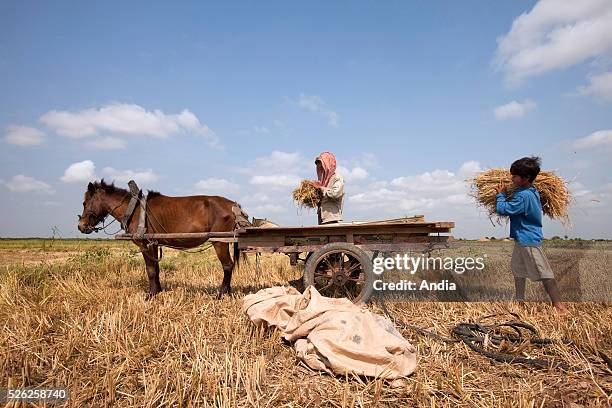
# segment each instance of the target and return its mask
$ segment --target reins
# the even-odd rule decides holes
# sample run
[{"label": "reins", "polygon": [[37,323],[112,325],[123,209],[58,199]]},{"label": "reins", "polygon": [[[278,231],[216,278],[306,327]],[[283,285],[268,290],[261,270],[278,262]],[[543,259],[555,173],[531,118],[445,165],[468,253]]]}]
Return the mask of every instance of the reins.
[{"label": "reins", "polygon": [[[121,231],[122,227],[118,230],[116,232],[110,233],[107,232],[106,229],[115,222],[118,220],[113,216],[113,220],[109,224],[105,224],[107,218],[114,211],[122,205],[125,199],[130,193],[128,191],[122,198],[119,203],[108,212],[96,225],[102,223],[102,226],[98,227],[97,226],[91,227],[91,232],[96,232],[103,231],[107,235],[114,235]],[[89,210],[84,213],[85,217],[89,215],[98,216],[93,211]]]}]

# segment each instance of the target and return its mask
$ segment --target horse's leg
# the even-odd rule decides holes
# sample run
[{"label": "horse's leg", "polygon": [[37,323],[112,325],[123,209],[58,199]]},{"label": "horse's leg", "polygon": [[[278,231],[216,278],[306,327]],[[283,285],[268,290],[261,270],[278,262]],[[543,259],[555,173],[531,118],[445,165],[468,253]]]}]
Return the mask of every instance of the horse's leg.
[{"label": "horse's leg", "polygon": [[232,274],[234,263],[230,256],[229,245],[228,243],[218,242],[214,242],[213,245],[219,260],[222,265],[224,273],[223,281],[219,289],[218,298],[219,299],[226,293],[231,293],[231,282]]},{"label": "horse's leg", "polygon": [[146,299],[150,299],[158,293],[162,291],[162,289],[159,278],[159,260],[157,259],[158,253],[158,245],[152,245],[143,250],[143,256],[145,261],[147,274],[149,282],[149,292]]}]

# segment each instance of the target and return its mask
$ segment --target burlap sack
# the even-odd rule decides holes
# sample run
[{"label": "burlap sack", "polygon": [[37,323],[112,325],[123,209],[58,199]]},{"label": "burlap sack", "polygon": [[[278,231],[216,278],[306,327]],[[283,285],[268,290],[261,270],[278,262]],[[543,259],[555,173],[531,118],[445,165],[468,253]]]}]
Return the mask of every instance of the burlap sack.
[{"label": "burlap sack", "polygon": [[295,341],[294,346],[298,357],[311,368],[341,375],[349,373],[388,379],[400,378],[411,374],[416,367],[416,350],[395,328],[392,323],[383,317],[373,313],[363,306],[355,305],[347,299],[328,298],[321,296],[315,288],[310,285],[302,295],[293,288],[279,287],[264,289],[252,295],[245,295],[243,309],[255,324],[265,322],[280,329],[285,339]]}]

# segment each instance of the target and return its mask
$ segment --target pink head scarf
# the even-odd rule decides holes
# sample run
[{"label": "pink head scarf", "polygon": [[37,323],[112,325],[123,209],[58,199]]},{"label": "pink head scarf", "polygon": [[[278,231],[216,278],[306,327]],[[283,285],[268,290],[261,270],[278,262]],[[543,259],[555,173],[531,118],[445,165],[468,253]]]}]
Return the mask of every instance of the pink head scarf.
[{"label": "pink head scarf", "polygon": [[318,180],[321,184],[321,185],[326,187],[330,180],[336,169],[336,159],[333,153],[329,152],[322,152],[315,160],[315,164],[317,160],[320,161],[322,165],[322,170],[317,168],[317,174]]}]

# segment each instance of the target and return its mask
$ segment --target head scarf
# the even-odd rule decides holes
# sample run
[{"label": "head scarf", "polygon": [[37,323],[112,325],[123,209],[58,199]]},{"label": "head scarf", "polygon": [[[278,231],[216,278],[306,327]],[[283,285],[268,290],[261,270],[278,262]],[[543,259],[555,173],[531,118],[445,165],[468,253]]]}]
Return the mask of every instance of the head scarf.
[{"label": "head scarf", "polygon": [[336,169],[336,159],[333,153],[329,152],[322,152],[315,160],[315,164],[317,160],[320,161],[322,165],[322,169],[317,169],[317,174],[318,180],[323,186],[327,186],[330,180]]}]

